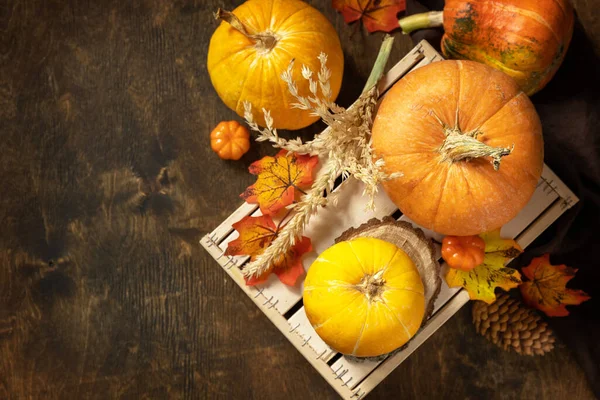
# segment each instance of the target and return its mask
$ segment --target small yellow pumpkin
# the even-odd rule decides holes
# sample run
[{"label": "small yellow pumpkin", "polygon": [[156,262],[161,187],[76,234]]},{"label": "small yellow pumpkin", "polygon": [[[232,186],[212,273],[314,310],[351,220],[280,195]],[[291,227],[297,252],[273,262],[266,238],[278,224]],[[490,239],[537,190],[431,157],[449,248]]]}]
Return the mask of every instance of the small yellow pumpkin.
[{"label": "small yellow pumpkin", "polygon": [[[218,15],[223,21],[213,35],[209,44],[207,67],[213,86],[224,103],[242,117],[244,113],[244,101],[250,102],[255,110],[267,109],[271,112],[275,128],[288,129],[300,129],[314,122],[319,118],[306,111],[290,107],[297,101],[289,92],[281,76],[294,58],[298,66],[305,65],[316,72],[320,69],[319,55],[323,51],[328,57],[327,67],[331,70],[330,87],[332,100],[336,99],[341,86],[343,71],[343,53],[337,33],[331,23],[317,10],[301,0],[249,0],[230,12],[220,10]],[[309,84],[301,75],[301,68],[295,68],[293,74],[300,95],[310,95]],[[255,113],[256,122],[264,127],[263,113]]]},{"label": "small yellow pumpkin", "polygon": [[341,353],[361,357],[377,356],[388,353],[402,346],[412,338],[421,325],[425,311],[424,287],[416,266],[405,252],[393,244],[376,238],[361,237],[348,241],[339,242],[322,253],[309,268],[305,282],[303,295],[305,311],[310,322],[317,333],[331,348]]}]

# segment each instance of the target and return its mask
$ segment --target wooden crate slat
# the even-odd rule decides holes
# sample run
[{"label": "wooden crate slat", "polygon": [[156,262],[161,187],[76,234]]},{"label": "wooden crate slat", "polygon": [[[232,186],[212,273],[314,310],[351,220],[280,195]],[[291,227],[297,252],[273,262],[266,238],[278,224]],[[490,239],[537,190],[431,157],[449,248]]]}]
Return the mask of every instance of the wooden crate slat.
[{"label": "wooden crate slat", "polygon": [[435,60],[439,55],[429,43],[425,41],[422,41],[410,51],[398,62],[393,66],[390,69],[381,79],[378,85],[379,94],[382,94],[392,86],[403,76],[414,69],[414,67],[424,59]]},{"label": "wooden crate slat", "polygon": [[573,193],[567,185],[563,183],[557,175],[545,164],[542,176],[546,181],[553,191],[555,191],[558,195],[560,197],[565,200],[565,204],[566,208],[569,208],[579,201],[578,197]]},{"label": "wooden crate slat", "polygon": [[[284,314],[298,302],[302,296],[302,289],[299,287],[290,287],[281,283],[275,275],[271,275],[265,283],[256,285],[255,288],[261,292],[265,298],[265,301],[269,300],[269,305],[275,308],[280,314]],[[239,233],[233,231],[219,246],[223,252],[226,249],[229,242],[237,238]],[[241,266],[247,262],[250,257],[244,256],[237,256],[233,258],[237,261],[236,266]],[[253,216],[261,215],[260,210],[256,210]]]},{"label": "wooden crate slat", "polygon": [[318,356],[318,358],[324,362],[327,362],[337,353],[329,347],[318,335],[308,320],[304,307],[301,307],[288,321],[291,327],[291,331],[295,332],[302,337]]},{"label": "wooden crate slat", "polygon": [[566,210],[564,201],[562,198],[555,201],[552,206],[545,211],[540,217],[529,226],[527,230],[520,235],[518,241],[521,246],[527,246],[533,242],[536,238],[563,214]]},{"label": "wooden crate slat", "polygon": [[258,205],[253,204],[244,203],[233,213],[211,233],[212,237],[212,240],[218,243],[222,240],[233,231],[232,224],[238,221],[244,217],[251,214],[258,209]]},{"label": "wooden crate slat", "polygon": [[429,64],[435,60],[431,57],[428,57],[423,59],[411,70],[413,71],[418,69]]},{"label": "wooden crate slat", "polygon": [[407,54],[403,59],[390,69],[390,71],[379,81],[378,88],[379,92],[383,94],[387,90],[403,76],[403,71],[410,70],[418,63],[423,59],[426,58],[425,54],[417,49],[419,48],[415,48]]},{"label": "wooden crate slat", "polygon": [[362,382],[362,380],[381,364],[381,361],[373,361],[368,359],[364,360],[360,360],[350,357],[342,356],[330,367],[339,378],[343,385],[345,385],[353,389]]},{"label": "wooden crate slat", "polygon": [[501,235],[504,237],[510,237],[515,238],[533,222],[540,214],[544,210],[552,204],[558,197],[558,196],[555,192],[546,190],[547,185],[546,181],[542,177],[532,197],[529,202],[514,219],[501,228]]}]

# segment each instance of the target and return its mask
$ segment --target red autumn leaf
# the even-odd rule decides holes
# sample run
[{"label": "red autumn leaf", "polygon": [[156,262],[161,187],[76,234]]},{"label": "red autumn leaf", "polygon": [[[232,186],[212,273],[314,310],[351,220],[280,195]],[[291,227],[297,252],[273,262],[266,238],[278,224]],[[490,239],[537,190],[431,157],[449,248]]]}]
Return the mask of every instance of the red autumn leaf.
[{"label": "red autumn leaf", "polygon": [[332,0],[332,6],[342,14],[346,23],[350,23],[361,20],[369,32],[382,31],[389,32],[399,27],[397,14],[406,9],[406,5],[405,0]]},{"label": "red autumn leaf", "polygon": [[311,240],[307,237],[303,236],[300,241],[298,241],[282,259],[277,262],[274,268],[274,272],[278,277],[281,282],[289,286],[294,286],[296,283],[298,278],[305,273],[301,258],[306,253],[312,251],[312,245]]},{"label": "red autumn leaf", "polygon": [[[312,244],[309,238],[303,236],[300,241],[293,246],[288,253],[281,257],[276,263],[272,271],[276,274],[281,282],[289,286],[295,286],[296,283],[299,277],[303,275],[305,271],[301,259],[305,253],[312,251]],[[268,278],[268,274],[267,274],[257,278],[250,278],[246,280],[246,285],[251,286],[265,282]]]},{"label": "red autumn leaf", "polygon": [[[279,231],[280,227],[275,225],[271,217],[267,215],[257,217],[247,216],[231,226],[239,233],[239,237],[229,243],[224,255],[245,255],[250,256],[252,260],[262,253],[271,243],[276,237]],[[301,260],[302,255],[312,250],[311,240],[306,237],[302,237],[290,250],[287,254],[283,255],[275,264],[273,271],[278,277],[282,283],[290,286],[294,286],[297,280],[304,272]],[[267,281],[268,274],[260,277],[248,279],[245,283],[250,286]]]},{"label": "red autumn leaf", "polygon": [[259,204],[261,211],[264,215],[272,215],[293,202],[297,191],[304,194],[303,189],[310,187],[313,182],[313,170],[318,161],[317,156],[300,155],[282,150],[274,157],[267,156],[249,166],[250,173],[258,176],[257,181],[240,196],[251,204]]},{"label": "red autumn leaf", "polygon": [[548,254],[545,255],[533,259],[529,266],[523,268],[522,272],[530,280],[520,284],[520,289],[525,302],[528,306],[539,309],[549,316],[567,316],[570,312],[566,309],[566,305],[577,305],[591,298],[583,291],[566,288],[566,283],[575,276],[577,269],[571,268],[565,265],[551,265]]}]

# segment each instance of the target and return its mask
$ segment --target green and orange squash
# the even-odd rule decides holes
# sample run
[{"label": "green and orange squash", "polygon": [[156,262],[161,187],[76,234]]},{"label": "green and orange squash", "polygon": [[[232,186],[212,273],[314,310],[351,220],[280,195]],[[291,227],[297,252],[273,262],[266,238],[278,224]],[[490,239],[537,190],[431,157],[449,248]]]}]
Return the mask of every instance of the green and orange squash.
[{"label": "green and orange squash", "polygon": [[484,63],[504,72],[516,80],[523,91],[530,95],[542,89],[553,77],[563,60],[571,40],[574,22],[574,12],[568,0],[446,0],[444,11],[413,15],[402,19],[398,22],[405,33],[428,27],[443,25],[445,33],[442,39],[441,47],[444,57],[452,59],[465,59]]}]

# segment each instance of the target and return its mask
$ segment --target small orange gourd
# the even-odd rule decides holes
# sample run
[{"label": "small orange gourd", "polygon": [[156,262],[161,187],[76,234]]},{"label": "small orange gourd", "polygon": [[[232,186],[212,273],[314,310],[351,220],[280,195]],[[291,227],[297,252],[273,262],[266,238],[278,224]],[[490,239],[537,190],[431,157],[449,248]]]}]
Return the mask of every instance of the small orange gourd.
[{"label": "small orange gourd", "polygon": [[212,150],[222,159],[238,160],[248,151],[250,146],[248,129],[236,121],[221,121],[211,133],[210,137]]},{"label": "small orange gourd", "polygon": [[485,255],[485,242],[481,237],[473,235],[475,236],[447,236],[443,238],[441,252],[443,258],[450,267],[464,271],[469,271],[483,263]]}]

